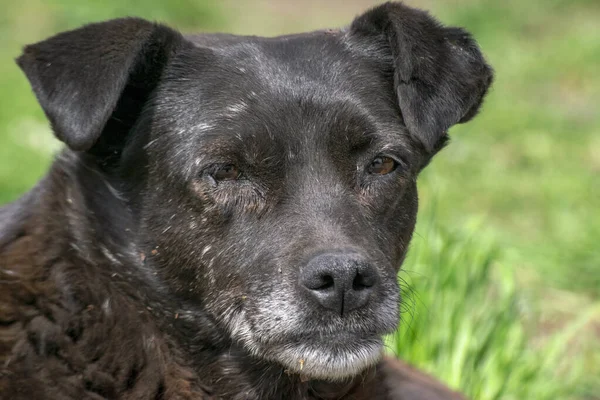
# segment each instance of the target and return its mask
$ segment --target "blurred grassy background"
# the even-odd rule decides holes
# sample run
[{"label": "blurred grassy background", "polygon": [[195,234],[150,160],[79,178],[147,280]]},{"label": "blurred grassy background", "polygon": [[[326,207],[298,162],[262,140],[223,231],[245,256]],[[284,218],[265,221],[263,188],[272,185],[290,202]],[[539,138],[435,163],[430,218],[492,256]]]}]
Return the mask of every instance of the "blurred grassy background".
[{"label": "blurred grassy background", "polygon": [[[403,323],[397,334],[389,339],[389,349],[477,399],[600,399],[600,31],[600,2],[596,0],[413,0],[406,3],[428,9],[445,23],[464,26],[474,33],[498,75],[482,114],[471,123],[451,129],[452,143],[420,177],[421,213],[411,253],[400,276],[405,292]],[[165,22],[184,31],[226,31],[242,34],[270,35],[345,25],[360,11],[379,2],[367,0],[254,0],[173,0],[104,0],[100,2],[21,0],[2,0],[0,20],[0,149],[0,204],[15,199],[43,175],[60,144],[54,139],[24,77],[13,61],[24,45],[87,22],[125,15],[135,15]]]}]

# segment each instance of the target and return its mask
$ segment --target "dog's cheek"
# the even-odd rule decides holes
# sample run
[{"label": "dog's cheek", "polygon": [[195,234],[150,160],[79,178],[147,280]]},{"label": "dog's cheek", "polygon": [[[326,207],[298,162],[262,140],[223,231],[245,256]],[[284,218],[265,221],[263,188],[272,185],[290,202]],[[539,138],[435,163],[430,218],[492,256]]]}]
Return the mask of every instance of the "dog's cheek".
[{"label": "dog's cheek", "polygon": [[[271,220],[258,220],[249,214],[238,218],[230,225],[222,249],[216,249],[218,266],[215,271],[218,290],[214,297],[215,308],[210,311],[218,317],[222,315],[230,321],[235,321],[241,315],[252,325],[254,330],[261,331],[276,321],[273,310],[276,306],[278,311],[284,308],[289,309],[290,296],[294,293],[295,275],[288,258],[282,258],[281,249],[292,242],[292,238],[282,233],[281,221]],[[281,317],[277,321],[282,322]]]},{"label": "dog's cheek", "polygon": [[[248,271],[252,266],[248,256],[256,253],[256,244],[247,243],[249,238],[253,239],[252,221],[256,219],[251,212],[240,211],[237,206],[222,204],[224,199],[211,195],[206,188],[200,186],[192,190],[184,190],[163,192],[158,191],[149,197],[145,221],[149,244],[147,252],[157,270],[157,274],[168,287],[179,295],[193,302],[201,302],[207,311],[225,322],[234,318],[243,307],[244,301],[249,298],[248,283],[251,277],[244,276],[244,271]],[[173,192],[186,193],[177,198],[168,196]],[[262,266],[266,263],[254,263]]]},{"label": "dog's cheek", "polygon": [[359,200],[371,227],[371,234],[372,246],[378,248],[383,254],[387,255],[394,266],[398,267],[406,251],[415,227],[418,204],[416,181],[410,178],[400,177],[395,182],[375,182],[363,186],[360,193]]},{"label": "dog's cheek", "polygon": [[158,192],[149,195],[144,209],[142,230],[146,236],[144,240],[143,253],[160,279],[165,284],[173,291],[185,297],[193,298],[198,297],[210,290],[212,280],[207,268],[213,256],[209,249],[220,246],[215,241],[219,239],[219,235],[214,233],[215,229],[204,214],[199,212],[187,196],[181,194],[177,197],[171,194],[181,192],[173,190],[169,194]]},{"label": "dog's cheek", "polygon": [[392,238],[389,242],[390,250],[389,254],[393,254],[393,265],[396,269],[400,268],[401,264],[405,257],[415,228],[418,209],[418,196],[416,182],[412,181],[402,194],[393,211],[393,217],[387,218],[386,227],[389,233],[389,237]]}]

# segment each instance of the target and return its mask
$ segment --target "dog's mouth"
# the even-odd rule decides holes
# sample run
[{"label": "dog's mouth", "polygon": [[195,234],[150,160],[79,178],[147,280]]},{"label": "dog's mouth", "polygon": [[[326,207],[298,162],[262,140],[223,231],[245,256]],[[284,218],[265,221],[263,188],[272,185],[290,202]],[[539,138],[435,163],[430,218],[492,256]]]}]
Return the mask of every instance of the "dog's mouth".
[{"label": "dog's mouth", "polygon": [[341,330],[343,331],[317,332],[308,331],[291,335],[279,336],[275,339],[270,339],[268,335],[256,336],[245,336],[240,342],[246,350],[255,356],[267,361],[276,363],[282,366],[287,373],[299,374],[305,379],[317,379],[331,381],[341,381],[350,377],[356,376],[366,369],[379,361],[383,353],[383,345],[382,334]]},{"label": "dog's mouth", "polygon": [[267,359],[278,363],[284,366],[288,372],[300,374],[304,377],[312,379],[320,379],[332,381],[339,381],[359,374],[364,370],[378,362],[382,356],[383,342],[381,337],[375,335],[367,337],[345,333],[323,337],[318,339],[299,341],[291,341],[271,346],[263,356]]},{"label": "dog's mouth", "polygon": [[397,327],[399,316],[399,300],[397,288],[389,283],[387,290],[365,307],[343,316],[328,312],[316,307],[310,307],[307,302],[292,302],[284,291],[274,292],[255,301],[244,303],[244,307],[231,308],[220,316],[227,316],[224,321],[231,338],[238,343],[253,356],[281,366],[289,373],[300,374],[303,378],[333,381],[341,381],[358,375],[379,361],[383,353],[383,336],[394,331]]}]

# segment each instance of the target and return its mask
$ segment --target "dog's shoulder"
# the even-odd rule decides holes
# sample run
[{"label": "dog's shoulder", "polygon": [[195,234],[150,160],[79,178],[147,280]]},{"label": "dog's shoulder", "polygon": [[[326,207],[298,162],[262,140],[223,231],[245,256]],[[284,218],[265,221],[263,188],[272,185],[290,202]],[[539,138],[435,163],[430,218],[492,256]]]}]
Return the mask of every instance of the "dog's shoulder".
[{"label": "dog's shoulder", "polygon": [[62,190],[62,182],[53,175],[20,199],[0,210],[0,392],[3,398],[18,399],[66,399],[143,398],[206,399],[210,398],[170,341],[159,329],[151,313],[133,290],[117,290],[106,279],[106,272],[115,267],[92,255],[86,259],[77,255],[76,240],[69,235],[68,222],[59,205],[68,197]]},{"label": "dog's shoulder", "polygon": [[345,398],[356,400],[370,399],[385,400],[467,400],[463,395],[451,389],[431,376],[401,360],[386,356],[371,370],[366,372],[361,381]]},{"label": "dog's shoulder", "polygon": [[[42,227],[36,224],[35,212],[42,190],[41,183],[24,196],[0,209],[0,393],[10,394],[12,398],[43,398],[44,389],[39,386],[45,382],[34,382],[27,379],[31,372],[25,356],[30,350],[30,343],[36,341],[36,326],[44,325],[43,318],[48,322],[54,320],[50,306],[57,301],[57,289],[45,279],[45,262],[38,251],[44,244],[36,234]],[[38,332],[45,336],[55,330],[50,326],[46,326]]]},{"label": "dog's shoulder", "polygon": [[387,398],[395,400],[417,400],[421,399],[434,400],[467,400],[464,396],[459,393],[452,390],[437,380],[425,373],[400,360],[387,357],[379,364],[379,380],[387,393]]}]

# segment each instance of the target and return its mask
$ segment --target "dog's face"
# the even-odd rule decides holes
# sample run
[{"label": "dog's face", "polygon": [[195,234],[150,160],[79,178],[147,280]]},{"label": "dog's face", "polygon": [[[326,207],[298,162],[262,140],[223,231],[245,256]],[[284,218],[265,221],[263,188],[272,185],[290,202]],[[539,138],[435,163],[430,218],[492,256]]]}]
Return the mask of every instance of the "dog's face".
[{"label": "dog's face", "polygon": [[[417,206],[415,179],[424,157],[403,126],[392,88],[385,78],[364,63],[356,62],[336,37],[320,33],[278,41],[241,42],[214,53],[207,62],[203,49],[191,49],[183,62],[176,60],[157,92],[148,150],[150,191],[144,197],[143,220],[159,248],[157,256],[172,287],[200,304],[251,352],[313,376],[334,377],[357,373],[380,355],[382,334],[395,330],[398,320],[398,289],[395,276],[413,230]],[[316,49],[326,49],[315,59]]]},{"label": "dog's face", "polygon": [[357,18],[348,29],[269,39],[215,35],[185,38],[167,28],[135,19],[117,20],[66,33],[27,48],[20,61],[57,135],[74,150],[83,151],[118,188],[139,224],[134,246],[153,249],[148,261],[170,293],[208,315],[251,354],[312,378],[339,379],[356,374],[380,358],[382,334],[393,332],[398,322],[399,294],[396,277],[414,228],[417,209],[416,176],[445,141],[448,127],[473,117],[491,80],[491,73],[473,41],[462,30],[439,27],[424,13],[390,3]]}]

